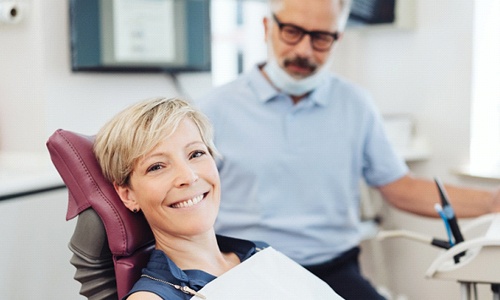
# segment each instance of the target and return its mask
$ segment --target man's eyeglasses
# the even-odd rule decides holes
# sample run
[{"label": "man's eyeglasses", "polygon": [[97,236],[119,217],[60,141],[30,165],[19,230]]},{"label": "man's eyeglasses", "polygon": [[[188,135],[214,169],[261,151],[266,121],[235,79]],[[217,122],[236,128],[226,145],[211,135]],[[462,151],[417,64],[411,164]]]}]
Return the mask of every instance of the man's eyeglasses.
[{"label": "man's eyeglasses", "polygon": [[325,51],[329,50],[335,40],[336,41],[339,37],[339,32],[313,31],[309,31],[295,25],[280,22],[274,13],[273,18],[277,24],[279,28],[280,35],[280,39],[284,42],[290,45],[295,45],[299,43],[306,34],[310,36],[312,48],[317,51]]}]

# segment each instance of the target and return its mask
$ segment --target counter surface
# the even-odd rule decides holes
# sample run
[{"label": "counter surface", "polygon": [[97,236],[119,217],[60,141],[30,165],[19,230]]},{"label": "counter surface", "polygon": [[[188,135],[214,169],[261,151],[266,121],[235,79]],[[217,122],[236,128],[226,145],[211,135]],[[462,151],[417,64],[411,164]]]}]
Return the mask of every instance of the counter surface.
[{"label": "counter surface", "polygon": [[63,182],[51,161],[48,153],[8,152],[0,152],[0,200],[5,200],[15,198],[26,195],[57,189],[66,187]]}]

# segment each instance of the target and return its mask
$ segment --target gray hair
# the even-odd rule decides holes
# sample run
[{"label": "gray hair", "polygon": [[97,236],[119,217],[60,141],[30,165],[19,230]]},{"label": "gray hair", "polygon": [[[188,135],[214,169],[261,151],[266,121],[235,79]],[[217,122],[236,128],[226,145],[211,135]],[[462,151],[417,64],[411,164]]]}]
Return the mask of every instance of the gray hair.
[{"label": "gray hair", "polygon": [[[338,27],[339,31],[343,31],[345,28],[349,16],[351,5],[352,0],[336,0],[334,1],[339,1],[341,6],[341,12],[338,21]],[[269,0],[270,12],[273,13],[280,11],[283,7],[283,1],[285,0]],[[316,0],[312,0],[310,1],[314,1]],[[302,0],[305,1],[307,0]]]}]

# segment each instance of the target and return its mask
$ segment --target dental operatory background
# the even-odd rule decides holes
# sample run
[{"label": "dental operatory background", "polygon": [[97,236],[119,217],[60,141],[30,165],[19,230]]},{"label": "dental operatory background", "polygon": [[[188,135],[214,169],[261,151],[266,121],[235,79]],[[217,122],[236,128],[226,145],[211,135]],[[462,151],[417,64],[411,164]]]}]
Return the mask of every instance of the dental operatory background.
[{"label": "dental operatory background", "polygon": [[[190,70],[180,68],[173,73],[126,71],[76,71],[72,55],[72,32],[69,0],[0,0],[0,237],[0,299],[84,299],[78,294],[79,284],[73,278],[75,269],[69,262],[71,254],[67,247],[75,222],[65,222],[67,194],[50,160],[44,144],[51,133],[60,128],[91,135],[108,119],[129,104],[151,96],[179,96],[193,100],[215,86],[228,82],[266,56],[262,23],[257,16],[265,14],[265,2],[258,0],[213,0],[211,4],[209,37],[211,68],[204,68],[203,61]],[[495,187],[500,181],[500,54],[500,0],[397,0],[396,19],[388,24],[350,26],[336,50],[333,71],[367,88],[384,117],[391,140],[415,174],[458,184]],[[448,235],[442,219],[429,219],[407,214],[386,206],[371,189],[363,188],[363,210],[366,221],[366,239],[363,244],[362,268],[376,286],[387,291],[396,299],[458,299],[460,291],[457,282],[424,278],[426,270],[443,249],[403,239],[392,239],[381,242],[374,239],[378,226],[372,221],[376,217],[382,219],[382,229],[404,229],[446,240]],[[480,287],[480,299],[490,299],[489,286]],[[179,27],[163,22],[165,30],[179,31]],[[110,58],[108,68],[117,62]],[[457,220],[462,225],[472,220]],[[141,1],[130,1],[140,7]],[[121,16],[128,16],[125,7]]]}]

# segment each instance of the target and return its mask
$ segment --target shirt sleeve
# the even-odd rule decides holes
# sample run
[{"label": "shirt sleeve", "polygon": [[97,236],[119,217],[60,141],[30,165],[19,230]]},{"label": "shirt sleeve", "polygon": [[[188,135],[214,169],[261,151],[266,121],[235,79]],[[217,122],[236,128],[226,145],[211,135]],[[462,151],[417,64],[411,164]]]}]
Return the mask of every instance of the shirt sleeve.
[{"label": "shirt sleeve", "polygon": [[384,127],[383,120],[381,116],[373,105],[372,105],[368,124],[366,132],[365,142],[363,156],[363,175],[367,184],[371,186],[382,186],[390,183],[402,177],[408,173],[409,169],[403,159],[395,150],[388,138]]}]

